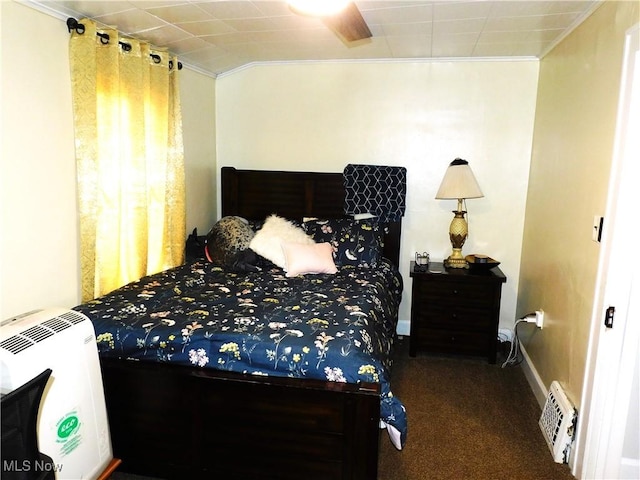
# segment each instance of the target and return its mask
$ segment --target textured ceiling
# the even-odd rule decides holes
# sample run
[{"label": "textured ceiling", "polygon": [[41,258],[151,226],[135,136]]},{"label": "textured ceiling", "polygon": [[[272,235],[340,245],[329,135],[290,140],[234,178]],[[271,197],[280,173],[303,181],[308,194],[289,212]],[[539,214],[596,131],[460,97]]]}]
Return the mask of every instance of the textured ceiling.
[{"label": "textured ceiling", "polygon": [[364,0],[355,2],[373,34],[371,39],[345,44],[318,19],[298,15],[292,12],[285,1],[261,0],[228,1],[224,0],[204,1],[189,0],[175,1],[136,0],[122,1],[69,0],[49,1],[27,1],[23,3],[58,17],[91,18],[102,24],[114,26],[125,35],[147,41],[158,47],[166,47],[178,56],[182,63],[206,74],[220,75],[248,64],[259,62],[286,62],[310,60],[342,60],[458,58],[541,57],[587,17],[602,1],[596,0],[541,1],[537,0],[475,0],[471,1],[443,0],[438,1]]}]

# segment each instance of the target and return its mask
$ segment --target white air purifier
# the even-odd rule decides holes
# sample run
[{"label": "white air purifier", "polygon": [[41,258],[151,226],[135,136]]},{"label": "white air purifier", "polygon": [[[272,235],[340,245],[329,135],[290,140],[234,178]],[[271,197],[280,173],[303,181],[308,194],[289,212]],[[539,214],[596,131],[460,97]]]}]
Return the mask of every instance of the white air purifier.
[{"label": "white air purifier", "polygon": [[3,321],[0,325],[0,391],[5,394],[24,384],[48,368],[53,371],[41,399],[37,432],[39,450],[53,459],[56,478],[62,480],[96,479],[105,469],[113,458],[102,380],[94,329],[90,320],[81,313],[65,309],[47,309],[29,313]]}]

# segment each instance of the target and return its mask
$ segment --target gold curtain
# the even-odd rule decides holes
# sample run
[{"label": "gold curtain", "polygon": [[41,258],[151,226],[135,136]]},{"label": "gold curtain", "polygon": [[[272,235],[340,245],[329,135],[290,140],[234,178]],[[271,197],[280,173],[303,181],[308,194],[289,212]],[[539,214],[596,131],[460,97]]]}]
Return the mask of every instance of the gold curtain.
[{"label": "gold curtain", "polygon": [[[178,62],[165,51],[152,48],[149,44],[131,39],[120,39],[117,30],[97,28],[95,22],[83,19],[85,30],[82,35],[73,30],[70,42],[70,59],[73,94],[80,228],[82,301],[87,301],[147,275],[179,265],[184,261],[184,248],[186,236],[184,163],[181,114],[178,85]],[[131,46],[129,52],[121,47],[119,40]],[[109,42],[98,36],[97,32],[109,35]]]}]

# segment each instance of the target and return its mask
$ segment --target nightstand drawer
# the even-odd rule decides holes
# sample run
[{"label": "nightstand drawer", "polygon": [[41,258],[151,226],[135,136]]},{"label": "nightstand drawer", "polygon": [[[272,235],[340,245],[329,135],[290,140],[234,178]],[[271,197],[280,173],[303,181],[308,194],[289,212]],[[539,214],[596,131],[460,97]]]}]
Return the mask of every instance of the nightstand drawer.
[{"label": "nightstand drawer", "polygon": [[482,330],[486,331],[493,323],[493,319],[491,310],[486,308],[482,309],[475,307],[468,307],[465,305],[448,305],[444,303],[433,303],[427,308],[419,308],[416,312],[416,321],[421,325],[431,328],[441,328],[452,329],[461,328],[473,330]]},{"label": "nightstand drawer", "polygon": [[[432,352],[450,353],[466,355],[485,355],[490,347],[491,341],[490,335],[482,332],[476,332],[423,328],[419,328],[417,333],[420,339],[420,346]],[[412,336],[415,333],[411,332]]]},{"label": "nightstand drawer", "polygon": [[467,306],[488,307],[492,305],[494,298],[495,287],[490,284],[464,283],[460,282],[450,281],[432,282],[430,281],[414,282],[414,295],[417,295],[414,301],[431,304],[437,303],[445,306],[451,306],[463,304]]}]

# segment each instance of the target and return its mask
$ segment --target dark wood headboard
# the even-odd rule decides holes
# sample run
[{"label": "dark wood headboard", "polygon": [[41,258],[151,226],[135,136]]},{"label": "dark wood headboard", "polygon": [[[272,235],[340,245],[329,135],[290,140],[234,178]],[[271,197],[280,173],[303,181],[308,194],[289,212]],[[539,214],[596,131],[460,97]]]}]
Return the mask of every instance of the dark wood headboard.
[{"label": "dark wood headboard", "polygon": [[[250,220],[261,220],[271,214],[276,214],[289,219],[301,221],[304,217],[337,218],[345,217],[344,208],[345,193],[343,174],[339,173],[250,170],[239,170],[233,167],[221,167],[221,188],[222,216],[237,215]],[[384,256],[398,266],[400,253],[401,222],[391,222],[388,226],[388,231],[384,239]]]}]

